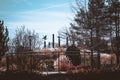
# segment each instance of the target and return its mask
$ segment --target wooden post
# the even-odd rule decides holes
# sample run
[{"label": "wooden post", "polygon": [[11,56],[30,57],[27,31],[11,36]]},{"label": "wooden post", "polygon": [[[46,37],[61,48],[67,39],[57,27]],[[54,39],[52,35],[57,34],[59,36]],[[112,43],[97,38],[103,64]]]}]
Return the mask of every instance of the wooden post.
[{"label": "wooden post", "polygon": [[6,54],[6,59],[7,71],[9,71],[9,61],[8,54]]},{"label": "wooden post", "polygon": [[49,42],[48,44],[48,48],[50,48],[51,47],[51,43]]},{"label": "wooden post", "polygon": [[93,36],[92,27],[91,30],[90,34],[91,42],[91,66],[93,69],[94,64],[93,66]]},{"label": "wooden post", "polygon": [[66,47],[68,47],[68,36],[66,39]]},{"label": "wooden post", "polygon": [[99,70],[101,65],[100,62],[100,51],[98,49],[98,54],[97,56],[98,60],[97,67]]},{"label": "wooden post", "polygon": [[54,33],[52,36],[53,43],[52,44],[53,49],[54,47]]},{"label": "wooden post", "polygon": [[44,48],[46,48],[46,40],[44,40]]},{"label": "wooden post", "polygon": [[46,42],[47,36],[46,34],[43,38],[44,42],[44,48],[46,48]]},{"label": "wooden post", "polygon": [[58,47],[62,46],[60,44],[60,36],[58,36]]}]

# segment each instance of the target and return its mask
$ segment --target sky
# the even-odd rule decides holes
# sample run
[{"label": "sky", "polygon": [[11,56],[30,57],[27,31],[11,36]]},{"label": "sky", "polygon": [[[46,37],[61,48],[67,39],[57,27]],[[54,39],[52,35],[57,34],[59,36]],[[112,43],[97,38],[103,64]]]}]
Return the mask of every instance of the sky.
[{"label": "sky", "polygon": [[74,16],[74,14],[71,9],[71,5],[75,3],[75,0],[0,0],[0,20],[4,20],[4,25],[8,27],[9,31],[9,35],[12,39],[13,38],[15,34],[15,30],[20,27],[23,26],[24,26],[30,30],[35,30],[36,33],[39,33],[40,36],[48,35],[48,39],[50,42],[52,35],[52,34],[56,34],[54,35],[57,36],[59,30],[65,27],[69,27],[70,21],[71,23]]}]

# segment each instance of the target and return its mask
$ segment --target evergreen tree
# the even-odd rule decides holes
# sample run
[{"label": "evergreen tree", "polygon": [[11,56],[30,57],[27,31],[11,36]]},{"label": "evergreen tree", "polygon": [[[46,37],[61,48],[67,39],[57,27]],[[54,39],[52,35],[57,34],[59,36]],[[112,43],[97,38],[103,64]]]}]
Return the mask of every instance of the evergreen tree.
[{"label": "evergreen tree", "polygon": [[8,43],[9,39],[8,35],[8,31],[7,26],[5,29],[4,26],[4,22],[2,21],[0,21],[0,60],[2,56],[5,55],[5,54],[8,50]]},{"label": "evergreen tree", "polygon": [[[88,44],[85,46],[88,46],[91,50],[91,65],[94,66],[92,65],[93,59],[92,61],[93,55],[93,50],[96,51],[98,51],[99,54],[101,51],[105,51],[107,47],[106,44],[107,46],[106,40],[105,42],[104,37],[106,37],[108,26],[106,26],[106,24],[107,18],[106,20],[105,15],[106,17],[105,12],[109,13],[107,12],[107,8],[105,4],[106,4],[105,0],[89,0],[88,3],[88,8],[86,9],[83,8],[85,7],[81,7],[81,9],[79,5],[79,7],[76,14],[75,15],[75,19],[74,17],[75,23],[75,27],[74,25],[70,26],[73,28],[71,29],[74,29],[79,38],[77,39],[83,39],[82,42],[83,40],[85,45],[85,43]],[[98,56],[98,66],[100,62],[100,53]],[[90,42],[88,43],[85,42]]]},{"label": "evergreen tree", "polygon": [[[114,44],[114,50],[116,54],[116,57],[117,57],[117,61],[116,61],[118,65],[120,62],[119,59],[120,59],[120,46],[119,46],[119,41],[120,41],[120,1],[119,0],[111,0],[109,1],[109,8],[108,8],[108,11],[109,11],[109,16],[108,17],[111,19],[109,21],[111,21],[112,25],[111,28],[113,29],[113,33],[114,33],[113,39],[115,38],[115,42],[112,43]],[[111,21],[112,20],[112,21]]]}]

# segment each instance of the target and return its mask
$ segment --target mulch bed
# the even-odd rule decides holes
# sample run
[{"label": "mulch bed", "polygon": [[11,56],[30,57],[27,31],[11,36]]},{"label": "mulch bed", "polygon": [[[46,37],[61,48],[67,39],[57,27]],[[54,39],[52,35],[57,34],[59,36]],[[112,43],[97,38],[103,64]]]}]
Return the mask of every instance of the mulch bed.
[{"label": "mulch bed", "polygon": [[86,73],[88,72],[78,73],[76,73],[72,74],[74,73],[66,74],[58,74],[46,75],[42,75],[33,73],[23,72],[0,72],[0,80],[120,80],[120,71],[115,71],[111,72],[90,72]]}]

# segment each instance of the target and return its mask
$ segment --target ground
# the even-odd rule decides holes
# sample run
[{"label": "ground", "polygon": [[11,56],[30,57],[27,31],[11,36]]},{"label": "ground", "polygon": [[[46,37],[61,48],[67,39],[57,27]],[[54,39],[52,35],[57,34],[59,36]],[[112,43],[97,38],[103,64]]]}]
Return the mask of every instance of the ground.
[{"label": "ground", "polygon": [[0,80],[120,80],[120,71],[112,71],[114,72],[109,71],[105,71],[103,72],[90,72],[76,73],[61,74],[60,73],[56,74],[48,75],[43,75],[32,73],[28,72],[30,73],[26,72],[0,72]]}]

